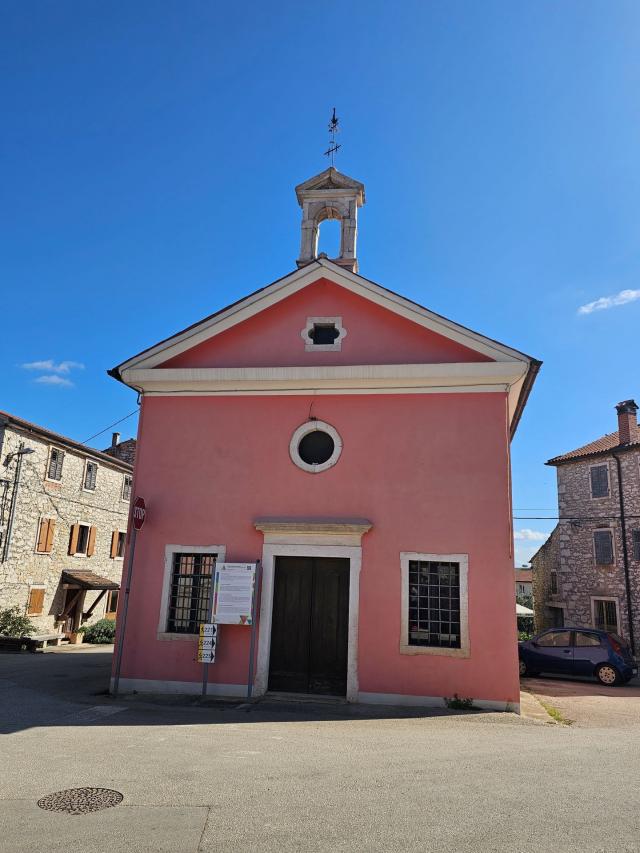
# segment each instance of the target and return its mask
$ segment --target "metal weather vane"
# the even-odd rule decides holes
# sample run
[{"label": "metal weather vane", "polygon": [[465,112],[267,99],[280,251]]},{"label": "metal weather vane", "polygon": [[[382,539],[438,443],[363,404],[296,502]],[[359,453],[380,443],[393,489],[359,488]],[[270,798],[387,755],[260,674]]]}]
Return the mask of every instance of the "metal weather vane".
[{"label": "metal weather vane", "polygon": [[336,152],[341,148],[341,145],[336,143],[336,134],[340,132],[339,124],[339,120],[336,114],[336,110],[334,106],[333,113],[328,126],[329,134],[329,148],[324,152],[324,156],[330,157],[330,163],[332,167],[334,166],[335,156]]}]

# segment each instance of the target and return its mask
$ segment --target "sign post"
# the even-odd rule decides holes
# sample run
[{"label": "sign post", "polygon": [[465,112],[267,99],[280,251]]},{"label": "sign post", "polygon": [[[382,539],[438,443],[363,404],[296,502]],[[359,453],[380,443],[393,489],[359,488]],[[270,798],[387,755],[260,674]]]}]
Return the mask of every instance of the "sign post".
[{"label": "sign post", "polygon": [[257,630],[256,606],[259,599],[259,590],[261,578],[261,564],[259,560],[256,566],[256,575],[253,588],[251,630],[249,662],[247,694],[247,698],[250,702],[252,696],[254,671],[255,645]]},{"label": "sign post", "polygon": [[114,679],[113,695],[118,696],[120,675],[129,598],[137,534],[144,524],[146,517],[146,507],[144,498],[137,496],[134,501],[132,513],[132,523],[131,538],[125,584],[125,590],[120,621],[121,625],[117,646]]}]

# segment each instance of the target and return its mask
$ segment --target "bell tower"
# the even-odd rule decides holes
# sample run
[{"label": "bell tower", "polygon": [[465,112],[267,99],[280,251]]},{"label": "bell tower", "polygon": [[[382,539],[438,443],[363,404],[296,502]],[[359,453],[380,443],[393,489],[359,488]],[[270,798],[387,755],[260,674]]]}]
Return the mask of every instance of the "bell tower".
[{"label": "bell tower", "polygon": [[356,253],[357,229],[357,211],[365,202],[365,189],[363,184],[341,173],[331,165],[328,169],[300,184],[295,189],[298,202],[302,209],[301,242],[300,256],[297,261],[298,268],[304,266],[318,257],[318,241],[320,225],[325,219],[335,219],[341,222],[340,255],[332,261],[356,273],[359,269]]}]

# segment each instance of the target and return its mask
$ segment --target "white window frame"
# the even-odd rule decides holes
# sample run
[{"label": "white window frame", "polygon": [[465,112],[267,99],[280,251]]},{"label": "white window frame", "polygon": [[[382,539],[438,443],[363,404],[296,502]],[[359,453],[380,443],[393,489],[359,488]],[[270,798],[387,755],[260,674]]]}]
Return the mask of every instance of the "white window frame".
[{"label": "white window frame", "polygon": [[[591,500],[599,501],[611,498],[611,472],[609,460],[606,460],[588,465],[588,485],[589,495]],[[607,471],[607,480],[608,490],[606,495],[600,496],[594,496],[592,492],[591,470],[597,467],[606,467]]]},{"label": "white window frame", "polygon": [[[95,460],[85,459],[85,461],[82,478],[82,491],[92,494],[96,492],[97,488],[97,480],[99,465]],[[87,470],[89,464],[95,465],[96,469],[95,485],[93,489],[87,488],[85,484],[86,484],[86,480]]]},{"label": "white window frame", "polygon": [[111,559],[116,560],[123,560],[126,549],[126,530],[124,531],[118,530],[118,538],[122,535],[125,537],[124,540],[123,552],[121,556],[116,555]]},{"label": "white window frame", "polygon": [[[50,444],[47,456],[45,474],[45,480],[52,483],[61,483],[64,467],[64,456],[67,456],[66,452],[59,447]],[[51,457],[53,451],[63,454],[63,458],[61,474],[60,479],[50,478],[49,473],[51,462]]]},{"label": "white window frame", "polygon": [[172,632],[166,631],[168,618],[170,589],[171,589],[171,578],[173,567],[173,554],[178,553],[217,554],[216,564],[225,562],[226,552],[226,545],[207,545],[203,546],[172,544],[167,544],[165,548],[164,570],[157,633],[157,640],[186,640],[192,642],[196,639],[198,635]]},{"label": "white window frame", "polygon": [[[328,423],[318,420],[310,420],[298,427],[294,432],[291,438],[289,448],[290,457],[292,461],[297,467],[306,472],[314,474],[320,473],[334,466],[337,462],[341,454],[343,447],[342,439],[336,429]],[[323,431],[330,435],[334,443],[334,449],[330,458],[323,463],[316,465],[311,465],[305,462],[299,455],[298,448],[301,440],[308,434],[317,430]]]},{"label": "white window frame", "polygon": [[[592,541],[592,546],[594,565],[599,568],[615,568],[617,565],[617,561],[615,529],[609,526],[605,526],[601,527],[593,528],[591,537]],[[598,563],[597,558],[595,542],[595,534],[598,532],[609,532],[611,536],[613,559],[612,563],[608,564]]]},{"label": "white window frame", "polygon": [[592,627],[597,630],[603,630],[605,629],[598,628],[596,624],[595,613],[595,602],[597,601],[614,602],[616,609],[617,633],[622,636],[622,628],[621,621],[620,606],[618,597],[601,595],[590,596],[591,611]]},{"label": "white window frame", "polygon": [[[133,486],[133,474],[124,474],[123,477],[121,493],[121,500],[128,503],[130,502]],[[130,494],[128,498],[124,496],[126,478],[129,477],[131,481],[130,486]]]},{"label": "white window frame", "polygon": [[[300,334],[305,344],[305,352],[340,352],[342,340],[347,336],[347,330],[342,326],[342,316],[322,317],[307,317],[306,326],[301,330]],[[309,335],[315,324],[322,325],[334,325],[339,334],[332,344],[314,344]]]},{"label": "white window frame", "polygon": [[[401,622],[400,653],[408,655],[432,655],[448,657],[466,658],[470,657],[469,623],[468,612],[468,569],[469,559],[468,554],[433,554],[413,552],[400,552],[401,576]],[[452,648],[409,645],[409,565],[411,561],[452,562],[459,563],[460,593],[460,648]]]},{"label": "white window frame", "polygon": [[[97,540],[97,525],[91,523],[85,520],[78,520],[74,522],[73,521],[71,526],[74,524],[87,527],[89,530],[87,537],[87,548],[88,550],[88,545],[91,527],[96,527],[96,542]],[[85,552],[80,552],[76,551],[71,557],[84,558],[88,558],[87,554],[85,549]]]}]

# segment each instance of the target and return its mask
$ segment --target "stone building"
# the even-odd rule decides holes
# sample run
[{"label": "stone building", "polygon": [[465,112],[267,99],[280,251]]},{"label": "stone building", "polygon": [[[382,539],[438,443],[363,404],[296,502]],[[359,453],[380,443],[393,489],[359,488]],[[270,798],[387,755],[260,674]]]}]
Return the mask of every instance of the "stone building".
[{"label": "stone building", "polygon": [[566,624],[603,628],[625,636],[633,644],[640,636],[640,434],[637,421],[637,406],[632,399],[617,405],[618,429],[582,447],[551,459],[546,463],[557,468],[559,522],[548,540],[532,559],[536,621],[536,629]]},{"label": "stone building", "polygon": [[38,633],[61,633],[71,638],[81,624],[105,617],[114,618],[122,570],[133,470],[133,466],[118,458],[93,449],[6,413],[0,414],[0,609],[16,605],[33,620]]}]

